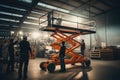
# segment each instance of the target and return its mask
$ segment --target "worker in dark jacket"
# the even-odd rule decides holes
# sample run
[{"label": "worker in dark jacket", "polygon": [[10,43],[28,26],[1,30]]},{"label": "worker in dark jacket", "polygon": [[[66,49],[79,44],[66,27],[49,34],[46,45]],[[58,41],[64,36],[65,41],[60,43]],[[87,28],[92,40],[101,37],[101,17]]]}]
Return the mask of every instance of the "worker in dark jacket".
[{"label": "worker in dark jacket", "polygon": [[85,43],[83,39],[81,45],[81,53],[84,57],[85,46]]},{"label": "worker in dark jacket", "polygon": [[65,64],[64,60],[66,48],[64,40],[62,43],[62,46],[61,46],[59,55],[60,59],[60,64],[61,68],[60,72],[66,72]]},{"label": "worker in dark jacket", "polygon": [[32,56],[32,53],[29,42],[27,40],[27,36],[23,36],[23,39],[20,43],[20,62],[18,74],[18,80],[21,80],[22,76],[22,67],[24,63],[24,79],[27,78],[27,73],[29,60],[29,50]]},{"label": "worker in dark jacket", "polygon": [[8,51],[9,55],[8,53],[9,60],[7,68],[7,72],[12,71],[14,71],[14,46],[17,42],[18,41],[14,42],[13,43],[13,39],[10,39],[10,41],[8,47]]}]

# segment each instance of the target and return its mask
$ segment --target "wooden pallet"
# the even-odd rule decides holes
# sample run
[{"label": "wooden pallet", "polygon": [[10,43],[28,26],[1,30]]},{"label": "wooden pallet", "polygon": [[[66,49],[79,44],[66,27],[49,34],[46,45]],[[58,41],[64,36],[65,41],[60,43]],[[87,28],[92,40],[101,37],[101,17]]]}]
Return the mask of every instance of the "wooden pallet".
[{"label": "wooden pallet", "polygon": [[115,58],[114,55],[114,50],[112,49],[94,49],[96,50],[91,50],[91,55],[90,53],[91,58],[102,59],[106,60],[110,60]]},{"label": "wooden pallet", "polygon": [[100,51],[101,50],[91,50],[91,51],[90,57],[93,58],[97,58],[95,59],[99,58],[97,59],[101,58]]},{"label": "wooden pallet", "polygon": [[112,49],[102,49],[100,50],[101,58],[102,59],[104,59],[109,60],[114,59],[114,50]]}]

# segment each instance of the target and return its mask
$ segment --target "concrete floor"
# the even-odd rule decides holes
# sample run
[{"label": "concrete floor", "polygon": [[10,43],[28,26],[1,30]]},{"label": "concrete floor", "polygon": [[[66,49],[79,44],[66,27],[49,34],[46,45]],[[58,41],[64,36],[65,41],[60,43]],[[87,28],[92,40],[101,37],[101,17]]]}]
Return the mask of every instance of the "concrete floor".
[{"label": "concrete floor", "polygon": [[[120,60],[108,61],[107,59],[106,61],[102,60],[91,60],[92,63],[90,68],[84,69],[83,70],[81,64],[77,63],[76,65],[66,65],[67,69],[67,72],[63,73],[60,73],[59,71],[60,67],[58,66],[56,66],[56,69],[54,73],[48,73],[50,72],[46,71],[47,72],[40,70],[39,66],[40,62],[46,61],[46,59],[45,59],[41,58],[43,59],[38,59],[30,60],[28,74],[28,79],[26,80],[120,80]],[[2,74],[0,74],[0,80],[17,80],[18,74],[18,69],[16,68],[17,69],[13,72],[6,74],[4,68],[5,68],[3,65]]]}]

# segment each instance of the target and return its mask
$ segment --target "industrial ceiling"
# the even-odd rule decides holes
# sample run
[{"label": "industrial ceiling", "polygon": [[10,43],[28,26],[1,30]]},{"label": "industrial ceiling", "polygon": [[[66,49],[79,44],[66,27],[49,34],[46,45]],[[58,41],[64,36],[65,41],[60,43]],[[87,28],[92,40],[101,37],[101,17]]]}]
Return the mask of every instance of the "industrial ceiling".
[{"label": "industrial ceiling", "polygon": [[15,30],[24,29],[29,30],[38,29],[39,23],[39,17],[52,10],[54,10],[58,11],[72,15],[78,16],[84,18],[92,18],[108,12],[118,8],[120,7],[119,4],[119,0],[115,1],[117,0],[0,0],[0,29],[3,30]]}]

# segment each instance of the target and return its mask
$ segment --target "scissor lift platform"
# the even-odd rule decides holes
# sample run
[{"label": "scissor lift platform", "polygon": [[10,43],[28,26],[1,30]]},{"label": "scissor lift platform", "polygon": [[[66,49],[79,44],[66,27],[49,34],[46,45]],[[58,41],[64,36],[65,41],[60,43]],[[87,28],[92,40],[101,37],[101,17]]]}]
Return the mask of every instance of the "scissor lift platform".
[{"label": "scissor lift platform", "polygon": [[52,25],[52,27],[48,26],[42,27],[41,30],[43,31],[56,32],[56,29],[59,29],[60,32],[65,33],[72,34],[76,33],[80,33],[81,35],[90,34],[96,33],[96,31],[89,30],[76,28],[64,26],[58,25]]},{"label": "scissor lift platform", "polygon": [[[67,43],[72,45],[72,46],[66,49],[66,55],[68,55],[72,57],[69,59],[65,59],[65,64],[69,64],[82,63],[82,65],[89,67],[91,63],[90,60],[89,60],[81,55],[74,52],[74,49],[78,48],[78,47],[82,44],[74,39],[74,38],[80,35],[82,35],[96,33],[95,31],[88,30],[75,28],[64,26],[56,25],[52,25],[52,27],[46,26],[45,28],[41,28],[42,31],[47,31],[54,32],[52,33],[54,34],[50,35],[56,39],[56,42],[52,43],[51,46],[57,50],[59,51],[60,49],[60,45],[62,41],[65,41]],[[59,54],[54,54],[56,55],[51,56],[51,59],[46,61],[47,62],[44,62],[40,63],[40,67],[42,70],[46,70],[46,69],[50,72],[54,72],[55,68],[55,65],[60,65]],[[68,34],[70,35],[67,35]]]},{"label": "scissor lift platform", "polygon": [[[75,41],[75,37],[79,36],[80,35],[84,35],[89,34],[96,33],[96,31],[85,29],[81,29],[81,27],[88,27],[90,28],[95,26],[96,25],[91,25],[94,23],[89,24],[91,23],[85,24],[81,23],[78,21],[73,21],[69,19],[70,20],[66,19],[65,18],[65,17],[67,14],[54,11],[53,11],[46,13],[47,14],[41,16],[40,18],[39,16],[39,20],[40,30],[49,32],[53,32],[54,33],[50,35],[57,40],[55,41],[57,42],[52,43],[51,46],[57,50],[59,51],[61,46],[60,45],[62,41],[64,41],[68,44],[71,44],[69,45],[71,46],[67,47],[66,51],[66,55],[70,56],[70,58],[69,59],[65,59],[65,64],[69,64],[82,63],[82,65],[89,67],[91,62],[89,61],[91,60],[89,60],[83,56],[74,52],[74,50],[80,46],[82,44],[76,40]],[[51,55],[51,59],[46,61],[47,62],[44,62],[40,63],[40,67],[42,70],[46,70],[46,69],[50,72],[54,72],[55,68],[56,65],[60,65],[60,63],[59,54],[56,54],[52,56]],[[64,18],[60,18],[56,16],[60,14],[59,13],[63,15],[64,17]],[[79,18],[77,16],[72,16],[72,18],[76,18],[77,17],[78,20]],[[46,19],[48,20],[43,20]],[[69,16],[71,16],[70,14]],[[92,22],[94,22],[93,20]],[[69,23],[69,27],[68,25]],[[78,26],[75,26],[76,25]],[[72,27],[73,26],[75,27]]]}]

